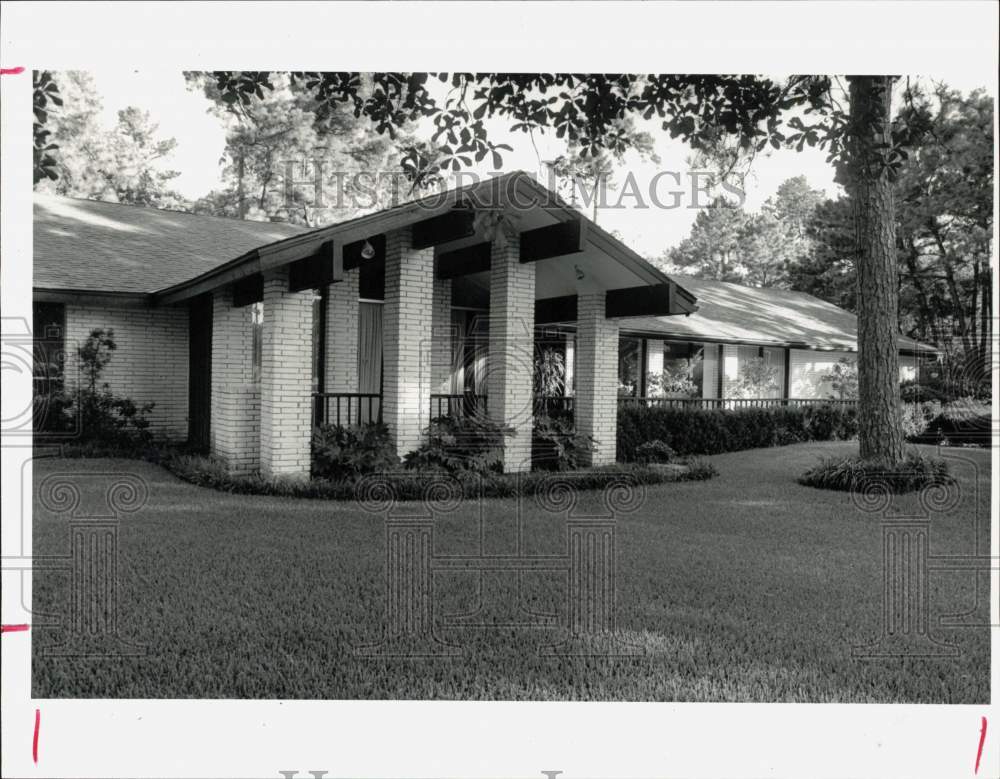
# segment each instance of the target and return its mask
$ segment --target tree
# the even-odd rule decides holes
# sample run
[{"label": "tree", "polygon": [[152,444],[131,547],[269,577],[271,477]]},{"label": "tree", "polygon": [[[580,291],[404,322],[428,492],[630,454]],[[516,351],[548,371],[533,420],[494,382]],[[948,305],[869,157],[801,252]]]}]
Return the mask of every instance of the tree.
[{"label": "tree", "polygon": [[895,252],[896,239],[894,198],[884,148],[891,147],[891,103],[892,77],[862,76],[848,78],[850,93],[850,129],[847,135],[851,164],[841,167],[853,205],[857,241],[859,425],[860,457],[866,460],[879,460],[892,464],[902,460],[904,443],[900,412],[898,345],[898,276]]},{"label": "tree", "polygon": [[[897,228],[896,250],[899,273],[899,327],[904,334],[940,347],[944,354],[944,369],[956,395],[989,393],[989,346],[992,333],[992,272],[988,259],[992,254],[993,102],[980,92],[965,97],[941,84],[928,97],[914,95],[931,115],[928,131],[911,148],[894,184]],[[790,275],[792,286],[856,312],[857,301],[853,247],[853,216],[847,199],[824,202],[815,212],[806,232],[812,241],[808,252],[793,262]]]},{"label": "tree", "polygon": [[47,130],[59,150],[48,169],[50,173],[35,182],[37,190],[66,196],[164,208],[184,208],[184,199],[171,188],[171,183],[180,173],[160,167],[160,161],[170,156],[177,145],[175,139],[157,139],[158,127],[147,113],[132,106],[118,112],[116,125],[109,133],[99,120],[102,104],[89,74],[79,71],[66,71],[50,77],[50,84],[58,83],[59,109],[47,115]]},{"label": "tree", "polygon": [[854,252],[855,239],[851,203],[846,199],[825,200],[814,209],[810,222],[805,227],[808,245],[804,253],[800,254],[792,261],[788,270],[789,288],[806,292],[852,312],[857,312],[857,283],[855,271]]},{"label": "tree", "polygon": [[[596,153],[576,141],[568,143],[567,153],[548,163],[559,185],[573,205],[577,205],[578,191],[584,200],[584,205],[591,205],[591,220],[598,223],[598,210],[606,191],[618,189],[612,177],[617,165],[624,161],[625,153],[622,149],[615,152],[602,149]],[[631,151],[635,152],[639,159],[659,164],[660,159],[655,150],[655,140],[650,133],[637,130],[633,117],[627,116],[618,131]]]},{"label": "tree", "polygon": [[914,313],[908,324],[912,333],[945,348],[948,362],[962,391],[977,392],[989,385],[993,279],[991,266],[993,221],[993,101],[981,92],[973,92],[967,98],[939,83],[925,100],[933,107],[930,128],[903,166],[896,188],[900,206],[898,242],[904,299],[909,299]]},{"label": "tree", "polygon": [[398,195],[391,177],[376,178],[367,174],[388,171],[399,166],[397,143],[374,132],[369,123],[354,116],[346,106],[334,106],[322,122],[318,122],[314,98],[286,75],[274,75],[272,89],[260,93],[251,103],[231,99],[210,74],[199,72],[186,72],[189,88],[202,91],[212,103],[212,111],[226,127],[226,148],[222,160],[224,186],[200,199],[195,205],[196,212],[261,220],[274,218],[314,227],[348,219],[363,211],[389,206]]},{"label": "tree", "polygon": [[[895,265],[885,259],[895,246],[892,190],[888,179],[898,171],[908,147],[923,129],[924,114],[918,112],[890,128],[891,77],[850,77],[846,110],[829,76],[794,76],[783,82],[751,75],[685,75],[470,73],[436,74],[443,84],[451,85],[447,99],[440,105],[428,87],[429,73],[294,72],[290,82],[313,96],[317,124],[323,127],[343,104],[372,123],[377,133],[395,138],[399,130],[422,118],[431,122],[438,147],[429,151],[410,144],[402,158],[402,168],[415,184],[446,169],[457,171],[491,155],[495,166],[500,168],[502,147],[490,141],[484,121],[498,117],[509,122],[512,130],[528,133],[549,130],[595,155],[605,149],[615,154],[628,148],[621,129],[626,116],[658,117],[662,130],[700,150],[717,143],[720,131],[736,138],[740,149],[823,146],[845,174],[856,212],[859,296],[861,456],[895,463],[902,455],[902,437],[898,409],[896,326],[897,295]],[[276,87],[268,71],[217,71],[213,75],[224,102],[247,107]]]},{"label": "tree", "polygon": [[745,273],[743,262],[744,235],[747,227],[748,217],[742,209],[720,198],[716,198],[708,208],[699,211],[689,236],[679,246],[665,254],[663,260],[670,268],[702,278],[724,281],[741,281]]},{"label": "tree", "polygon": [[674,271],[680,271],[704,278],[736,282],[757,287],[786,287],[790,284],[789,271],[801,255],[808,255],[812,244],[808,231],[810,217],[822,198],[822,193],[809,187],[805,178],[800,176],[781,183],[774,197],[768,199],[757,214],[746,212],[740,207],[721,198],[716,198],[709,209],[699,212],[689,237],[661,258],[660,264]]}]

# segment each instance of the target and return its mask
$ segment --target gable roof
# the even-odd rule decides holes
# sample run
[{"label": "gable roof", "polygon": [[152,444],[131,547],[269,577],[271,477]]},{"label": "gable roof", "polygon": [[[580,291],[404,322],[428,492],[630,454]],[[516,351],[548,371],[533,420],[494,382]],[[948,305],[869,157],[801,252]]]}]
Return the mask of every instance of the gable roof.
[{"label": "gable roof", "polygon": [[[852,313],[805,293],[771,288],[753,288],[731,283],[672,274],[670,278],[696,296],[698,310],[686,316],[632,318],[622,329],[654,336],[659,335],[701,341],[720,341],[782,346],[797,346],[820,349],[857,351],[857,317]],[[910,351],[934,351],[933,347],[923,345],[912,339],[900,335],[899,348]]]},{"label": "gable roof", "polygon": [[257,222],[192,214],[145,207],[36,194],[34,198],[34,286],[41,289],[80,290],[103,292],[147,293],[188,280],[262,245],[306,232],[310,229],[283,223]]},{"label": "gable roof", "polygon": [[[279,223],[259,223],[108,203],[35,195],[35,287],[42,292],[142,296],[153,305],[178,303],[193,296],[291,262],[315,256],[326,242],[343,246],[452,211],[460,203],[485,208],[514,208],[513,218],[522,231],[572,219],[586,224],[586,250],[573,260],[587,268],[586,285],[599,288],[663,285],[675,288],[670,300],[682,312],[694,307],[694,297],[673,283],[664,273],[522,171],[514,171],[320,228],[308,228]],[[539,289],[577,287],[572,262],[547,262],[539,279]],[[457,249],[465,239],[447,245]],[[575,288],[551,293],[566,295]],[[469,243],[484,239],[469,237]]]}]

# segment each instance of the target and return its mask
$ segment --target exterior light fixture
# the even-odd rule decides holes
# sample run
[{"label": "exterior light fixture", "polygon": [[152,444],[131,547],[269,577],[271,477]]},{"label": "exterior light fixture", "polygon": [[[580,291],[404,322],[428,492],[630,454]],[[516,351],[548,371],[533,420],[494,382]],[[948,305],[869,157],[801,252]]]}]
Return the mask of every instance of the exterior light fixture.
[{"label": "exterior light fixture", "polygon": [[366,239],[363,246],[361,250],[361,255],[364,259],[369,260],[373,258],[376,253],[375,249],[368,239]]},{"label": "exterior light fixture", "polygon": [[574,265],[574,269],[577,281],[581,281],[585,279],[585,272],[581,269],[579,265]]}]

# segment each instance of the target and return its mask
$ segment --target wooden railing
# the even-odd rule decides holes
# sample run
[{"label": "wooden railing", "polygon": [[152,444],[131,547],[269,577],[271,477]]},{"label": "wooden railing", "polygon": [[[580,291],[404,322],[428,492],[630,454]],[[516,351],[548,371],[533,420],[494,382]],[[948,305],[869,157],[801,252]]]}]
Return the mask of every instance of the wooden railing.
[{"label": "wooden railing", "polygon": [[653,397],[619,397],[619,406],[635,406],[706,409],[728,409],[794,407],[825,405],[834,405],[846,407],[856,407],[857,400],[790,398],[677,398]]},{"label": "wooden railing", "polygon": [[443,417],[461,417],[481,415],[485,415],[487,410],[487,396],[468,393],[462,394],[431,394],[430,399],[430,414],[432,419]]},{"label": "wooden railing", "polygon": [[380,393],[369,393],[325,392],[323,393],[313,393],[314,415],[314,424],[334,424],[340,426],[374,423],[382,423],[382,401]]},{"label": "wooden railing", "polygon": [[544,414],[551,417],[556,417],[569,416],[573,414],[575,409],[575,396],[534,395],[534,414],[539,415]]}]

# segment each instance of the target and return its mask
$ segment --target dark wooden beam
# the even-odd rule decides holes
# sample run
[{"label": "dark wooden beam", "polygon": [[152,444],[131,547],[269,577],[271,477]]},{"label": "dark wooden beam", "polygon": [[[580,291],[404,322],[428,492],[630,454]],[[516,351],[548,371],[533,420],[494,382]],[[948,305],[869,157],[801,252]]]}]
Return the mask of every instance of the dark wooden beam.
[{"label": "dark wooden beam", "polygon": [[672,299],[671,289],[673,284],[660,284],[625,288],[606,291],[606,318],[648,316],[662,316],[678,312],[671,307]]},{"label": "dark wooden beam", "polygon": [[577,295],[572,295],[540,299],[535,301],[535,324],[540,325],[561,322],[572,322],[577,320]]},{"label": "dark wooden beam", "polygon": [[335,241],[331,240],[323,243],[317,253],[310,257],[293,262],[289,267],[289,291],[294,292],[310,289],[318,289],[328,284],[342,281],[344,277],[343,272],[343,257],[339,244]]},{"label": "dark wooden beam", "polygon": [[263,300],[263,278],[261,274],[254,274],[236,281],[232,284],[233,294],[233,303],[234,307],[241,307],[255,303]]},{"label": "dark wooden beam", "polygon": [[722,400],[724,392],[724,345],[721,343],[718,344],[717,367],[717,398]]},{"label": "dark wooden beam", "polygon": [[585,249],[586,232],[583,220],[575,219],[549,226],[526,231],[520,234],[520,262],[525,263],[534,262],[581,252]]},{"label": "dark wooden beam", "polygon": [[484,242],[440,254],[436,259],[436,279],[449,279],[489,270],[491,266],[491,254],[492,246],[491,242]]},{"label": "dark wooden beam", "polygon": [[791,373],[791,349],[785,347],[784,352],[784,370],[783,393],[783,397],[786,399],[790,397]]},{"label": "dark wooden beam", "polygon": [[474,222],[475,212],[470,209],[455,209],[442,215],[414,223],[411,228],[411,245],[413,249],[422,249],[472,236],[475,232]]},{"label": "dark wooden beam", "polygon": [[[354,242],[344,245],[342,255],[343,266],[344,270],[350,270],[359,267],[366,262],[384,262],[385,256],[385,234],[380,234],[364,240]],[[370,258],[364,258],[363,253],[366,242],[370,244],[375,254]]]}]

